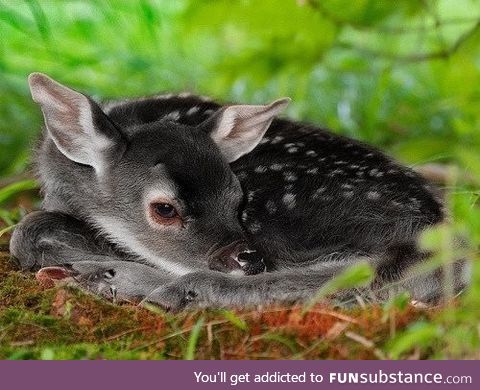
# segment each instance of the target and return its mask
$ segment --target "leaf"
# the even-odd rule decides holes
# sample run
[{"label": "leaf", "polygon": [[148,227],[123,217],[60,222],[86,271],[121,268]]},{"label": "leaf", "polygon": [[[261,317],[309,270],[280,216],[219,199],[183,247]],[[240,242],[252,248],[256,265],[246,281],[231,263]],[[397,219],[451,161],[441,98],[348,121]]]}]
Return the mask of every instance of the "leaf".
[{"label": "leaf", "polygon": [[383,312],[382,321],[385,322],[395,311],[395,309],[402,311],[407,307],[411,300],[410,292],[405,291],[398,294],[389,299],[383,306]]},{"label": "leaf", "polygon": [[331,280],[324,284],[318,291],[315,297],[311,302],[307,304],[302,313],[304,313],[311,309],[321,298],[341,290],[357,287],[362,287],[368,285],[372,280],[374,276],[374,272],[371,266],[365,261],[349,267],[340,274],[336,276]]},{"label": "leaf", "polygon": [[39,184],[34,180],[24,180],[17,182],[13,183],[1,189],[0,190],[0,204],[1,204],[17,194],[24,191],[37,189]]},{"label": "leaf", "polygon": [[41,352],[40,360],[54,360],[55,358],[55,352],[50,348],[44,348]]},{"label": "leaf", "polygon": [[2,3],[0,10],[0,21],[4,21],[4,22],[9,24],[9,25],[25,34],[30,34],[31,21],[20,13],[19,13],[12,9],[7,7]]},{"label": "leaf", "polygon": [[221,312],[225,318],[239,329],[246,331],[248,330],[248,326],[246,322],[240,318],[233,312],[229,310],[225,310]]},{"label": "leaf", "polygon": [[397,359],[402,355],[417,346],[424,347],[429,345],[441,335],[441,330],[437,324],[422,322],[417,322],[403,333],[399,335],[390,342],[387,347],[387,350],[392,358]]}]

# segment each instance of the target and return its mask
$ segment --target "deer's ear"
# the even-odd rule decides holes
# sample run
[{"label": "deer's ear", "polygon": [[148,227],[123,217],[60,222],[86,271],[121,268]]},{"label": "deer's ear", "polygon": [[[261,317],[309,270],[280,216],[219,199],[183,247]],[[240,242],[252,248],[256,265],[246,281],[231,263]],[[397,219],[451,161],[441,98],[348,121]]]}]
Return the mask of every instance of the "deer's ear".
[{"label": "deer's ear", "polygon": [[41,73],[34,73],[29,76],[28,80],[33,100],[40,105],[48,132],[59,150],[68,158],[75,162],[91,166],[100,174],[109,162],[123,150],[125,143],[121,134],[96,103],[88,97],[61,84]]},{"label": "deer's ear", "polygon": [[264,135],[275,116],[281,112],[290,102],[290,98],[284,98],[267,105],[234,105],[228,106],[220,110],[213,118],[214,123],[210,135],[228,162],[233,162],[256,147]]}]

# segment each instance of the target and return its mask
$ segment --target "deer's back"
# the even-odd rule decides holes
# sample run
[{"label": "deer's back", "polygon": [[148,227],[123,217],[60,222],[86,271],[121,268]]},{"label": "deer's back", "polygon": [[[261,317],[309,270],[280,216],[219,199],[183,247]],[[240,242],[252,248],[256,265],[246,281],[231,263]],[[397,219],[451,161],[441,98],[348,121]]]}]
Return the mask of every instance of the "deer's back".
[{"label": "deer's back", "polygon": [[[247,231],[272,256],[279,256],[304,262],[304,258],[342,251],[363,252],[367,253],[384,252],[386,248],[412,242],[421,229],[441,221],[444,217],[441,201],[436,190],[414,171],[398,163],[373,147],[314,126],[289,120],[275,119],[271,125],[264,138],[253,151],[230,165],[239,178],[245,193],[245,200],[240,217]],[[164,95],[156,97],[104,104],[104,109],[114,122],[135,128],[135,124],[165,120],[170,120],[189,125],[198,125],[222,106],[198,96]]]}]

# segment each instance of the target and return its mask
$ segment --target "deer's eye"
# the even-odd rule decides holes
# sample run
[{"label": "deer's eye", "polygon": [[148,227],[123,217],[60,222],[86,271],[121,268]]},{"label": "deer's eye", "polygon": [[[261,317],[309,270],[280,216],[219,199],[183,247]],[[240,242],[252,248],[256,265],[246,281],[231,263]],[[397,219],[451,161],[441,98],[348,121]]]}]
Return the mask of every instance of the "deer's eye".
[{"label": "deer's eye", "polygon": [[156,224],[166,225],[170,225],[177,224],[183,222],[179,214],[176,209],[172,204],[164,202],[155,202],[150,204],[150,216]]},{"label": "deer's eye", "polygon": [[167,219],[178,217],[178,214],[175,208],[175,207],[170,204],[166,203],[154,203],[153,206],[154,211],[159,217]]}]

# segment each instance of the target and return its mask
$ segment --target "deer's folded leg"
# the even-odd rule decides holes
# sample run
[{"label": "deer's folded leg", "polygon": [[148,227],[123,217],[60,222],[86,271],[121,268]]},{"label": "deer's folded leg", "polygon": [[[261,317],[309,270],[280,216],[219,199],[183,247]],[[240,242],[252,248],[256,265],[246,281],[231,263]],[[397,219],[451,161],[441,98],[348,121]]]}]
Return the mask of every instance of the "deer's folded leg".
[{"label": "deer's folded leg", "polygon": [[53,266],[87,260],[96,262],[114,260],[129,260],[129,256],[116,250],[85,223],[69,215],[56,212],[38,211],[26,216],[15,229],[10,244],[10,250],[13,256],[18,259],[22,269],[36,269],[48,266]]},{"label": "deer's folded leg", "polygon": [[189,306],[212,307],[242,307],[279,302],[294,302],[314,298],[317,291],[337,273],[338,269],[331,267],[321,271],[289,271],[274,273],[267,273],[244,277],[236,277],[214,272],[197,272],[185,275],[153,291],[145,300],[170,310],[177,311]]},{"label": "deer's folded leg", "polygon": [[102,262],[90,261],[80,261],[60,266],[42,268],[37,274],[37,278],[46,279],[51,278],[66,284],[73,285],[87,291],[114,301],[119,301],[138,302],[142,300],[158,287],[172,281],[171,277],[159,270],[143,264],[129,261],[106,261]]}]

